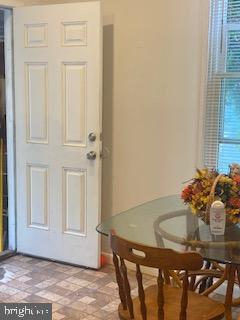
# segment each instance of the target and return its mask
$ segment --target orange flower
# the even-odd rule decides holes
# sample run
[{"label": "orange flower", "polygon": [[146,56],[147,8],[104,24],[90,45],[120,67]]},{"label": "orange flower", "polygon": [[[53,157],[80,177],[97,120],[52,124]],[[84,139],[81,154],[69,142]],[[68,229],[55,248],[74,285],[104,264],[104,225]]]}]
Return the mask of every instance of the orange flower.
[{"label": "orange flower", "polygon": [[192,194],[192,188],[189,186],[188,186],[182,191],[181,198],[185,201],[186,201],[190,199]]},{"label": "orange flower", "polygon": [[240,185],[240,175],[238,174],[234,176],[233,179],[236,183],[238,185]]},{"label": "orange flower", "polygon": [[192,189],[193,194],[198,194],[204,190],[204,189],[201,182],[197,182],[195,186],[194,184],[193,191]]},{"label": "orange flower", "polygon": [[235,198],[233,197],[229,199],[229,204],[235,208],[240,208],[240,198]]}]

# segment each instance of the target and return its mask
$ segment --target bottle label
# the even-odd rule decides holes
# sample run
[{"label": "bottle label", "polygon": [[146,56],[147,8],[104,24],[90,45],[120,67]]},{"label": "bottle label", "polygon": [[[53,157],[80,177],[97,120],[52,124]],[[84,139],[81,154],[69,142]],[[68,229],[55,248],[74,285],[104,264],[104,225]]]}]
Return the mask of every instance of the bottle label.
[{"label": "bottle label", "polygon": [[212,234],[217,235],[224,235],[225,231],[226,218],[226,214],[224,206],[220,201],[215,201],[212,205],[210,211],[210,229]]}]

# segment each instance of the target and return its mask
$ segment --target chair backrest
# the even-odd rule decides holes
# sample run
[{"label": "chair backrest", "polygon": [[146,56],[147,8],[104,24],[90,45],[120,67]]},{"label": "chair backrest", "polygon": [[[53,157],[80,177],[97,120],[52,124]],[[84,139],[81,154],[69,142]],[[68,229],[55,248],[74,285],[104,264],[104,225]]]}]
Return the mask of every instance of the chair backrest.
[{"label": "chair backrest", "polygon": [[113,252],[113,261],[115,268],[117,281],[119,289],[119,294],[123,309],[129,311],[130,318],[134,319],[133,301],[131,295],[131,290],[128,278],[125,260],[136,264],[136,276],[138,284],[138,289],[141,311],[142,319],[147,320],[147,307],[145,301],[145,296],[140,266],[145,266],[159,269],[157,282],[158,288],[157,302],[158,306],[158,319],[164,320],[164,275],[167,270],[184,270],[185,274],[182,287],[181,307],[179,319],[185,320],[188,301],[188,288],[189,284],[188,279],[188,271],[193,271],[201,269],[203,262],[201,255],[195,252],[180,253],[171,249],[151,247],[128,241],[118,236],[112,232],[110,236],[110,245]]}]

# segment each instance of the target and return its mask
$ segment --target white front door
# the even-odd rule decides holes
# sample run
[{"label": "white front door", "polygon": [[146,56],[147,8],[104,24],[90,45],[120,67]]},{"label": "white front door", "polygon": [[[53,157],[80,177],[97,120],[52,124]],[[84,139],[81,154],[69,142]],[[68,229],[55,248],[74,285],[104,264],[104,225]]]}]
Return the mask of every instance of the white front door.
[{"label": "white front door", "polygon": [[[17,251],[23,253],[96,268],[100,265],[100,246],[99,237],[95,229],[100,220],[101,162],[100,158],[101,142],[101,33],[100,2],[92,2],[56,5],[24,7],[14,9],[14,58],[15,80],[16,130],[17,223]],[[93,158],[96,154],[96,159],[87,159],[87,155]]]}]

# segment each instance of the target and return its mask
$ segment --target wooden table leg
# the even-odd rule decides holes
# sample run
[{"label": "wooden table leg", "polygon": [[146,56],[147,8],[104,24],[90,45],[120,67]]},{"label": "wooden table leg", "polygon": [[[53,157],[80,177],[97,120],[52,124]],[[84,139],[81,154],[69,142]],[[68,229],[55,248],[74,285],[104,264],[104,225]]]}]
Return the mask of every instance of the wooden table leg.
[{"label": "wooden table leg", "polygon": [[227,288],[225,300],[225,316],[226,320],[232,320],[232,301],[233,291],[235,279],[235,275],[237,270],[237,266],[235,265],[226,265],[227,279],[228,280],[227,284]]}]

